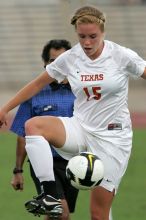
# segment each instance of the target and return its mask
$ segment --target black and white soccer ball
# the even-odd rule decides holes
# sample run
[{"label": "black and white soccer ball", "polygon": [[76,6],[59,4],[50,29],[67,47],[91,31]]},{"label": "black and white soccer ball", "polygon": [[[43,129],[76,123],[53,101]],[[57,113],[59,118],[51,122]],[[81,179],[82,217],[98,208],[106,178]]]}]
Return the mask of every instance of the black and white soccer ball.
[{"label": "black and white soccer ball", "polygon": [[68,162],[66,169],[66,174],[67,178],[72,186],[76,188],[76,189],[87,190],[91,189],[99,185],[101,182],[104,176],[104,166],[102,161],[97,156],[92,153],[88,152],[81,152],[80,154],[71,158]]}]

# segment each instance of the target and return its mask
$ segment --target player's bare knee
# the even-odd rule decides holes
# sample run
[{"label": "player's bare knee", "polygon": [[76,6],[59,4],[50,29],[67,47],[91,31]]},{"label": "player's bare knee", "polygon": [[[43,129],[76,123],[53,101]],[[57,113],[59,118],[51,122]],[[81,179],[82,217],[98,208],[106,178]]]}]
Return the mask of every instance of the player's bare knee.
[{"label": "player's bare knee", "polygon": [[25,131],[26,135],[33,135],[36,134],[34,135],[38,134],[40,125],[38,124],[40,123],[38,117],[33,117],[35,118],[32,118],[26,121],[25,124]]}]

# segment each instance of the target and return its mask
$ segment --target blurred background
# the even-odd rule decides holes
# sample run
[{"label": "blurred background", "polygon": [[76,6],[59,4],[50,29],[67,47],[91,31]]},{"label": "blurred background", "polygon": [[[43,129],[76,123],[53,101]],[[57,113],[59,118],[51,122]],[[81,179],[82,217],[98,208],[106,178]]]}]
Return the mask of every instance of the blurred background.
[{"label": "blurred background", "polygon": [[[0,106],[4,103],[24,85],[37,75],[43,70],[42,65],[41,54],[42,46],[49,40],[54,38],[58,39],[63,38],[70,40],[73,46],[77,41],[74,29],[70,23],[70,19],[75,10],[81,6],[90,4],[98,7],[105,12],[107,18],[106,31],[106,39],[110,40],[134,50],[142,57],[146,60],[146,0],[53,0],[0,0]],[[145,213],[144,192],[139,190],[145,188],[146,184],[142,170],[145,166],[146,156],[145,144],[146,140],[145,130],[146,126],[146,82],[141,79],[135,80],[130,78],[129,101],[129,106],[134,127],[134,150],[126,178],[121,188],[122,194],[115,202],[113,210],[114,220],[144,220]],[[30,195],[34,195],[34,189],[26,169],[25,173],[26,179],[25,185],[26,185],[25,193],[20,194],[13,191],[10,186],[11,173],[14,166],[15,150],[15,135],[6,134],[0,135],[1,145],[1,157],[0,161],[1,173],[0,194],[1,199],[0,206],[0,220],[19,219],[37,219],[29,215],[25,211],[23,205],[26,200],[30,198]],[[76,213],[72,218],[74,220],[81,220],[79,219],[89,220],[88,201],[89,193],[81,192]],[[83,201],[85,206],[83,209]]]}]

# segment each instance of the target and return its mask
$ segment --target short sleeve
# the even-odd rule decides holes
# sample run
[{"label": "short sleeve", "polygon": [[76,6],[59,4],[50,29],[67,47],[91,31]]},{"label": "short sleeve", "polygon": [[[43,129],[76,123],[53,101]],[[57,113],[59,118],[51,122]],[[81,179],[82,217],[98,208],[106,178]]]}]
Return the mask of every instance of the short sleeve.
[{"label": "short sleeve", "polygon": [[55,61],[50,64],[49,63],[46,67],[46,70],[51,77],[55,79],[60,83],[61,82],[67,77],[68,73],[68,66],[67,62],[68,58],[67,59],[68,53],[68,51],[65,52],[55,59]]},{"label": "short sleeve", "polygon": [[146,66],[146,61],[145,61],[135,52],[129,49],[125,48],[125,55],[126,53],[125,60],[126,65],[125,67],[127,71],[128,74],[133,77],[137,77],[136,78],[141,76],[143,73]]}]

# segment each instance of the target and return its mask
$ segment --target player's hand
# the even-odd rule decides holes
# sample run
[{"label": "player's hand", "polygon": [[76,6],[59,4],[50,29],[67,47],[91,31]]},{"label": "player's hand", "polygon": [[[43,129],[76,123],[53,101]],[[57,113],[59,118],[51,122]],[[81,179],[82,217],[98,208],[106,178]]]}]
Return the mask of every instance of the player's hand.
[{"label": "player's hand", "polygon": [[24,182],[23,175],[20,173],[18,173],[14,175],[11,181],[11,183],[12,187],[16,190],[18,190],[22,191],[23,190]]},{"label": "player's hand", "polygon": [[0,109],[0,129],[3,125],[3,124],[7,125],[6,116],[7,116],[7,112],[6,112],[2,109]]}]

